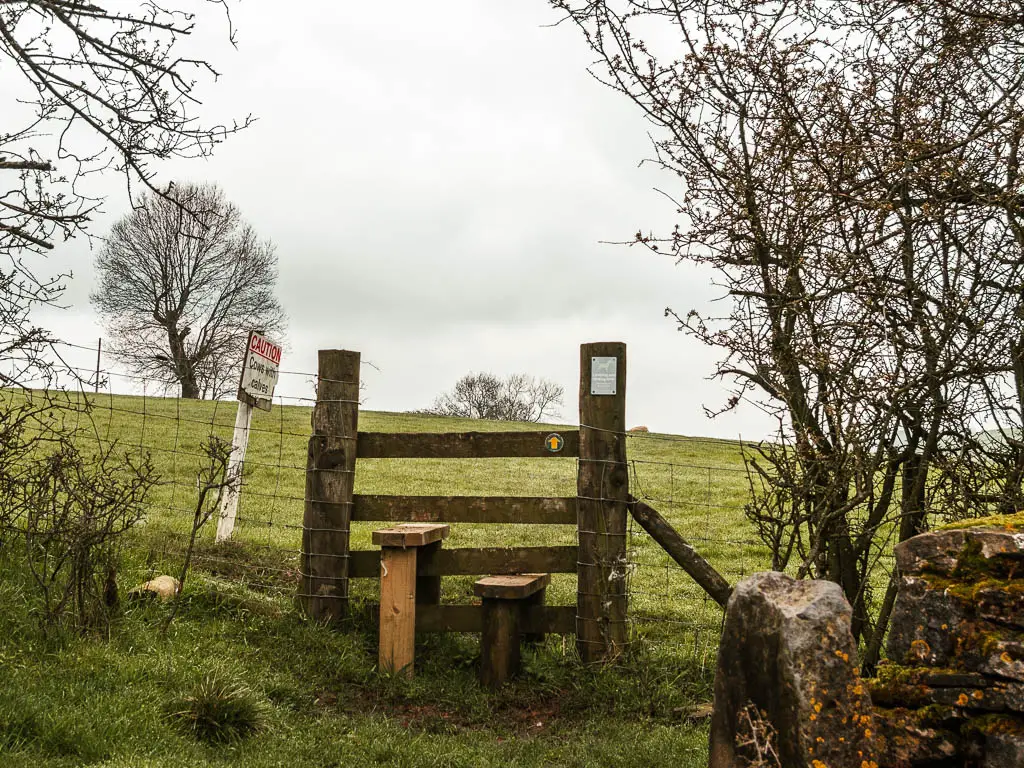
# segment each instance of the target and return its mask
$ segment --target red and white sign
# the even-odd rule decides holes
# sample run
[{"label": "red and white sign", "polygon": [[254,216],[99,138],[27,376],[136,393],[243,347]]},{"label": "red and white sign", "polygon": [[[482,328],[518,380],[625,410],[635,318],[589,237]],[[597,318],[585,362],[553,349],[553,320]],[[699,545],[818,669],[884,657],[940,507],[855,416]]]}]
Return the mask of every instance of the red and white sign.
[{"label": "red and white sign", "polygon": [[281,347],[274,344],[268,339],[252,331],[249,341],[249,351],[267,359],[276,366],[280,363],[282,351]]},{"label": "red and white sign", "polygon": [[255,332],[250,332],[247,350],[244,358],[241,379],[239,388],[238,399],[265,410],[270,410],[274,389],[277,382],[282,349],[265,337]]}]

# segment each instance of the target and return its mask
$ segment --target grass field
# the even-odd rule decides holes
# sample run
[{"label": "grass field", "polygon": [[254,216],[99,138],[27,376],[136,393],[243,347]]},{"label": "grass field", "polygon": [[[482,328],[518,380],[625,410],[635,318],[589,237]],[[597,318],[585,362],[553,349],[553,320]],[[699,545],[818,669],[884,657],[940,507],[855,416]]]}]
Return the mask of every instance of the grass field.
[{"label": "grass field", "polygon": [[[644,766],[667,759],[679,766],[704,766],[706,730],[692,712],[708,700],[721,612],[639,528],[630,534],[630,609],[634,617],[632,652],[621,666],[584,669],[575,660],[571,638],[550,637],[540,649],[526,652],[524,676],[500,694],[482,692],[475,679],[479,640],[471,635],[425,636],[417,649],[417,677],[412,681],[391,680],[377,673],[373,628],[357,622],[340,632],[304,621],[294,606],[310,408],[277,406],[254,417],[238,523],[232,543],[216,546],[208,525],[177,617],[165,638],[159,633],[165,605],[130,606],[105,638],[71,636],[43,639],[35,625],[32,590],[14,562],[0,564],[0,763],[5,766],[352,765],[522,766],[565,765]],[[133,535],[129,564],[118,577],[123,590],[156,572],[176,573],[194,505],[202,442],[212,433],[230,441],[235,403],[185,402],[174,399],[99,396],[79,427],[91,440],[117,441],[120,451],[149,451],[161,475],[146,524]],[[727,441],[640,434],[628,438],[632,493],[650,500],[731,582],[766,565],[766,556],[741,513],[747,489],[738,445]],[[576,460],[567,458],[527,460],[359,460],[356,493],[471,495],[575,495]],[[265,728],[245,741],[218,747],[204,746],[171,726],[167,708],[210,673],[246,686],[261,704]],[[455,524],[445,547],[573,544],[573,526],[507,526]],[[362,411],[360,430],[388,432],[536,429],[536,425],[470,421]],[[472,577],[445,578],[443,600],[470,602]],[[574,604],[575,576],[555,577],[548,603]],[[353,526],[353,548],[370,548],[370,523]],[[360,579],[352,588],[357,601],[374,598],[376,581]]]}]

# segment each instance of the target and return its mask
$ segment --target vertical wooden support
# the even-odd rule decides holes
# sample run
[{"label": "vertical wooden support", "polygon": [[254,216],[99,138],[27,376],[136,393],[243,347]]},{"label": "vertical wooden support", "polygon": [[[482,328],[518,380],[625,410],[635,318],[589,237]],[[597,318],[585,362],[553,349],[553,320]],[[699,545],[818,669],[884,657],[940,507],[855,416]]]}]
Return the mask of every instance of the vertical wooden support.
[{"label": "vertical wooden support", "polygon": [[[421,602],[417,594],[420,578],[417,574],[417,553],[426,550],[435,554],[450,531],[447,524],[410,523],[373,531],[371,540],[382,547],[381,560],[379,628],[379,668],[385,672],[413,676],[416,605]],[[439,599],[439,576],[436,594],[433,590],[428,597]],[[431,578],[429,584],[432,588],[434,583]]]},{"label": "vertical wooden support", "polygon": [[384,672],[401,674],[411,677],[413,673],[414,656],[417,548],[383,547],[381,555],[381,579],[379,625],[379,667]]},{"label": "vertical wooden support", "polygon": [[[523,600],[523,608],[527,610],[533,608],[543,607],[546,602],[546,589],[541,589]],[[523,641],[532,644],[539,644],[544,642],[546,635],[544,631],[532,633],[525,633],[523,636]]]},{"label": "vertical wooden support", "polygon": [[626,573],[626,539],[629,491],[625,433],[626,345],[619,342],[581,344],[579,409],[580,433],[577,506],[579,554],[577,610],[577,650],[585,663],[613,660],[622,653],[628,641]]},{"label": "vertical wooden support", "polygon": [[441,540],[419,547],[417,553],[416,603],[420,605],[440,605],[441,593],[441,575],[430,576],[421,574],[423,570],[434,565],[442,544]]},{"label": "vertical wooden support", "polygon": [[487,688],[498,689],[517,673],[521,664],[520,651],[519,620],[522,601],[514,599],[484,598],[482,599],[483,627],[481,642],[481,683]]},{"label": "vertical wooden support", "polygon": [[483,685],[492,689],[499,688],[519,671],[521,661],[520,640],[520,630],[525,611],[538,600],[542,603],[544,590],[550,582],[550,574],[542,573],[483,577],[474,583],[474,594],[482,598],[482,625],[480,678]]},{"label": "vertical wooden support", "polygon": [[317,401],[312,414],[312,434],[308,449],[301,559],[300,605],[310,618],[335,622],[345,617],[348,611],[348,577],[349,533],[356,461],[360,359],[360,353],[341,350],[319,350]]}]

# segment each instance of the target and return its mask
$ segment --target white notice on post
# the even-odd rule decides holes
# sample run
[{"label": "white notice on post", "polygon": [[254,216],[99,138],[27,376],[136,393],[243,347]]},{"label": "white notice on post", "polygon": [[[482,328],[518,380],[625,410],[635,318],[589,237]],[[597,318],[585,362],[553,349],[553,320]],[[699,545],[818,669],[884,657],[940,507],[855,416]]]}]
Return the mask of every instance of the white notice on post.
[{"label": "white notice on post", "polygon": [[617,357],[592,357],[591,378],[591,395],[617,395]]},{"label": "white notice on post", "polygon": [[273,394],[278,378],[279,365],[281,357],[281,348],[259,334],[254,332],[250,335],[249,344],[244,360],[239,392],[239,400],[252,399],[255,406],[264,410],[270,410]]}]

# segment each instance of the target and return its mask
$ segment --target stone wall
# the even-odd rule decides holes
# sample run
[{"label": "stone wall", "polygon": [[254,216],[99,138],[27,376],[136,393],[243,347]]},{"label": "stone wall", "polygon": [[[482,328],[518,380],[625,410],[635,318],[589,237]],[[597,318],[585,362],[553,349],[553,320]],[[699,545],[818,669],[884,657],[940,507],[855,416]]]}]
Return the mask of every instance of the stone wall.
[{"label": "stone wall", "polygon": [[1024,516],[988,519],[985,525],[925,533],[895,547],[901,583],[891,622],[887,650],[889,660],[880,666],[878,678],[866,682],[874,705],[880,768],[903,768],[957,766],[988,768],[1024,767]]},{"label": "stone wall", "polygon": [[[728,603],[718,662],[710,743],[710,768],[733,768],[753,765],[792,768],[1024,768],[1024,515],[979,520],[971,527],[922,534],[895,547],[901,583],[889,631],[887,655],[875,679],[861,680],[849,623],[850,609],[837,585],[828,582],[799,582],[779,573],[758,573],[738,585]],[[758,732],[770,735],[770,742],[749,738],[750,712],[758,718]]]}]

